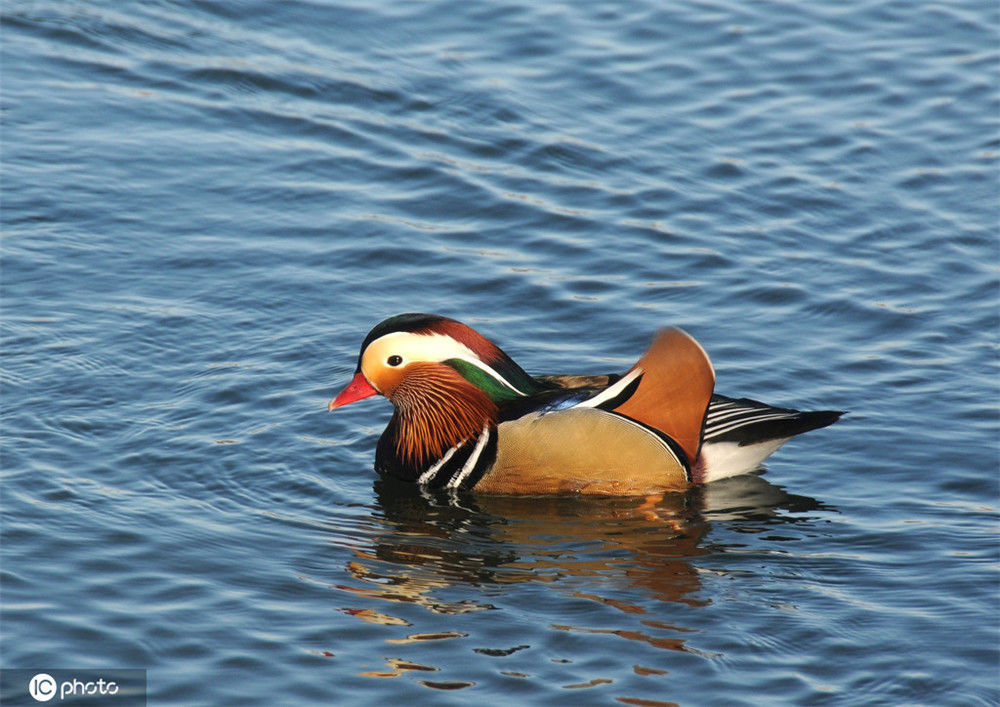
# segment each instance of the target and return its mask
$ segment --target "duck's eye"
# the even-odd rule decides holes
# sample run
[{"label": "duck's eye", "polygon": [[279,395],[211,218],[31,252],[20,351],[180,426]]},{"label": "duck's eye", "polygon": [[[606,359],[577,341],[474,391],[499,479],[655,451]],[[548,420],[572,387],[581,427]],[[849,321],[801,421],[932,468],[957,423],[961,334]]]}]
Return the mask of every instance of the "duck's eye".
[{"label": "duck's eye", "polygon": [[387,358],[386,363],[390,366],[399,366],[402,362],[402,357],[398,355],[392,355]]}]

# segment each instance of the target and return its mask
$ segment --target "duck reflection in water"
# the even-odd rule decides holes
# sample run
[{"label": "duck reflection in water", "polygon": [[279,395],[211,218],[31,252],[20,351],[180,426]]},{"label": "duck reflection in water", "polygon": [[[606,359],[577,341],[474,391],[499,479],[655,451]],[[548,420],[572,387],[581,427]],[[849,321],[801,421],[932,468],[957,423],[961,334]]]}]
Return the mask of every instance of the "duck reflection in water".
[{"label": "duck reflection in water", "polygon": [[[362,586],[337,586],[360,597],[418,604],[438,614],[454,614],[493,608],[489,596],[500,596],[505,585],[528,582],[557,583],[573,596],[596,601],[628,613],[646,613],[646,609],[625,599],[638,589],[651,599],[697,606],[710,602],[700,594],[700,571],[691,560],[718,551],[705,539],[712,522],[748,522],[759,526],[800,520],[802,516],[784,516],[787,511],[799,513],[822,509],[815,499],[790,494],[754,474],[652,498],[504,497],[442,491],[433,494],[402,482],[382,478],[375,483],[378,506],[372,518],[375,533],[350,547],[355,556],[346,569]],[[450,602],[438,597],[446,587],[464,585],[480,587],[479,599]],[[362,618],[380,623],[392,620],[374,612]]]}]

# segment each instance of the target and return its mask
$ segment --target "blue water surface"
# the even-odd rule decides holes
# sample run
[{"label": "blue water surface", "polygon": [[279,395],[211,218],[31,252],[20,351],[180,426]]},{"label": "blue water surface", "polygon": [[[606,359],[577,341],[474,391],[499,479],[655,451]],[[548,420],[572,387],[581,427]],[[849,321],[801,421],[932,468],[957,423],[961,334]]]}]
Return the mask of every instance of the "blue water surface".
[{"label": "blue water surface", "polygon": [[[996,704],[1000,699],[998,280],[999,6],[994,2],[587,2],[290,2],[12,0],[2,14],[2,514],[0,647],[3,668],[147,668],[150,704],[682,704]],[[720,392],[793,407],[849,410],[842,422],[792,441],[767,462],[767,470],[658,500],[443,498],[378,481],[371,468],[375,444],[392,408],[377,398],[328,414],[325,403],[351,377],[365,332],[397,311],[435,311],[475,325],[533,373],[624,371],[662,325],[682,325],[711,353]]]}]

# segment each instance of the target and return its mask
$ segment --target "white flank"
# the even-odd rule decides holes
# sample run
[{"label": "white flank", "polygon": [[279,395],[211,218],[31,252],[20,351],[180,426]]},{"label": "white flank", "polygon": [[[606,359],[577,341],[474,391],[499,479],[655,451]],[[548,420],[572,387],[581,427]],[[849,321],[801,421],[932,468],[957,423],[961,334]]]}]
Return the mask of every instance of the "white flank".
[{"label": "white flank", "polygon": [[709,482],[753,471],[769,456],[790,438],[770,440],[757,444],[742,446],[735,442],[704,443],[700,455],[703,463],[704,475],[703,482]]},{"label": "white flank", "polygon": [[491,433],[487,424],[484,429],[472,453],[460,472],[449,480],[446,486],[448,488],[457,489],[473,470],[483,450],[490,438]]},{"label": "white flank", "polygon": [[597,395],[578,404],[572,407],[596,407],[605,402],[612,399],[618,395],[640,375],[644,372],[641,368],[635,368],[616,383],[606,389]]}]

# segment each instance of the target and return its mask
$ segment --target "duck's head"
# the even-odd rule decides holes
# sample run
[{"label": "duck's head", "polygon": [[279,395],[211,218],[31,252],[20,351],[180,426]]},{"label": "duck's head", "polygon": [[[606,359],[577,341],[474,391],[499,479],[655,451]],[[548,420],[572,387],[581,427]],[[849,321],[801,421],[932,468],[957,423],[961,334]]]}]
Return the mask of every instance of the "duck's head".
[{"label": "duck's head", "polygon": [[362,344],[353,380],[329,403],[329,410],[378,394],[385,396],[398,408],[410,407],[422,401],[430,404],[439,399],[458,396],[484,398],[480,403],[493,408],[505,401],[532,394],[538,390],[538,383],[497,346],[469,326],[452,319],[432,314],[408,313],[394,316],[380,323],[369,332]]},{"label": "duck's head", "polygon": [[480,434],[488,427],[497,424],[499,408],[504,402],[530,395],[540,389],[540,385],[498,347],[473,329],[457,321],[437,315],[410,313],[391,317],[372,329],[363,342],[353,380],[328,404],[331,410],[377,394],[383,395],[393,403],[396,412],[379,446],[380,453],[385,443],[393,447],[393,454],[406,468],[423,469],[431,460],[438,459],[450,448]]}]

